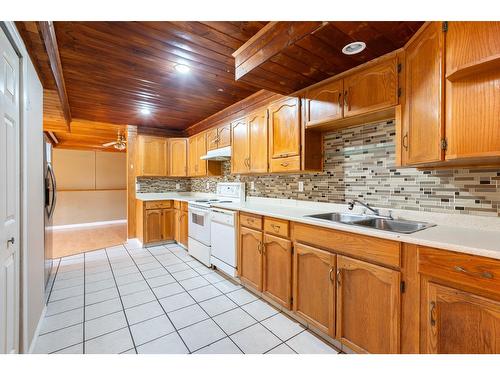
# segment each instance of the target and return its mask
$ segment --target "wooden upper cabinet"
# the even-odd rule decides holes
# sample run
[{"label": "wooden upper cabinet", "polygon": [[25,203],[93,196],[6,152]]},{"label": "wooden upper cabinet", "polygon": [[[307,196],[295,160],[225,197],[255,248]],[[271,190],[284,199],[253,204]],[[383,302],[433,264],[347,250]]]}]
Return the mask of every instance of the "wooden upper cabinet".
[{"label": "wooden upper cabinet", "polygon": [[400,338],[400,272],[340,255],[337,258],[337,296],[336,333],[337,339],[357,352],[366,353],[374,353],[395,354],[400,352],[399,342]]},{"label": "wooden upper cabinet", "polygon": [[494,157],[497,164],[500,156],[500,62],[500,22],[448,22],[448,28],[446,35],[446,132],[447,143],[446,158],[448,160]]},{"label": "wooden upper cabinet", "polygon": [[291,171],[295,171],[300,170],[301,132],[300,109],[300,102],[298,98],[286,98],[272,104],[269,108],[269,152],[271,161],[270,168],[270,172]]},{"label": "wooden upper cabinet", "polygon": [[197,145],[196,138],[195,136],[188,138],[188,175],[191,176],[196,176],[197,170],[197,159],[198,161],[197,154]]},{"label": "wooden upper cabinet", "polygon": [[218,148],[218,128],[213,128],[209,130],[208,130],[206,134],[207,148],[207,150],[213,150]]},{"label": "wooden upper cabinet", "polygon": [[267,234],[264,236],[263,255],[263,293],[286,308],[291,309],[292,285],[292,241]]},{"label": "wooden upper cabinet", "polygon": [[375,111],[394,106],[398,103],[398,85],[397,58],[396,57],[382,61],[367,68],[356,72],[344,78],[344,117],[349,117]]},{"label": "wooden upper cabinet", "polygon": [[187,159],[188,161],[187,148],[187,139],[183,138],[181,139],[169,139],[169,161],[170,165],[169,170],[169,176],[182,177],[187,176],[188,170]]},{"label": "wooden upper cabinet", "polygon": [[444,138],[444,116],[442,112],[442,107],[444,98],[443,77],[443,44],[444,38],[440,22],[432,22],[406,47],[405,66],[406,86],[405,84],[406,99],[403,117],[403,132],[401,142],[403,157],[402,155],[403,164],[417,164],[440,161],[444,159],[444,153],[441,146],[441,142]]},{"label": "wooden upper cabinet", "polygon": [[335,337],[335,255],[326,251],[298,243],[296,243],[293,261],[293,311],[298,315],[319,329],[332,337]]},{"label": "wooden upper cabinet", "polygon": [[311,126],[343,118],[343,80],[338,80],[329,83],[323,86],[317,87],[307,91],[304,98],[305,107],[304,112],[304,120],[305,126]]},{"label": "wooden upper cabinet", "polygon": [[440,353],[447,354],[500,354],[500,302],[457,289],[444,286],[427,281],[424,287],[421,312],[422,316],[421,324],[423,329],[422,346],[422,352],[436,354]]},{"label": "wooden upper cabinet", "polygon": [[231,145],[231,128],[229,123],[218,128],[218,134],[217,138],[218,142],[217,141],[218,145],[219,148],[226,147]]},{"label": "wooden upper cabinet", "polygon": [[243,281],[258,291],[262,291],[262,259],[263,237],[262,232],[244,227],[240,227],[240,244],[239,275],[242,281]]},{"label": "wooden upper cabinet", "polygon": [[248,173],[250,171],[249,156],[249,139],[248,126],[246,118],[241,118],[231,123],[231,140],[232,148],[231,171],[234,174]]},{"label": "wooden upper cabinet", "polygon": [[268,122],[267,109],[263,109],[250,115],[247,120],[248,125],[249,147],[249,168],[251,173],[266,173],[268,170]]},{"label": "wooden upper cabinet", "polygon": [[206,133],[201,133],[196,136],[197,162],[197,168],[196,175],[199,176],[203,176],[207,174],[207,161],[200,159],[202,155],[203,156],[206,155],[207,151],[206,137]]},{"label": "wooden upper cabinet", "polygon": [[138,148],[139,170],[138,176],[167,176],[168,172],[168,164],[167,159],[168,151],[167,140],[166,138],[147,136],[140,135],[138,138]]}]

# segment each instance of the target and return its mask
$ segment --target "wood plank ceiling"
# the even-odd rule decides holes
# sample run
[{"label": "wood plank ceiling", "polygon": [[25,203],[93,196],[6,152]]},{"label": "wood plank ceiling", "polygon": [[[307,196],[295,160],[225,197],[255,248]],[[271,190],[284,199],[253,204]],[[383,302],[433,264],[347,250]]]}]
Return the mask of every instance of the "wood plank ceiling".
[{"label": "wood plank ceiling", "polygon": [[[341,72],[400,47],[416,32],[423,22],[328,22],[318,29],[289,43],[281,41],[284,47],[237,80],[235,80],[235,58],[231,56],[269,23],[260,21],[236,22],[187,22],[54,22],[54,26],[71,113],[75,123],[93,121],[100,124],[135,125],[147,132],[156,129],[169,134],[182,135],[187,128],[262,89],[282,93],[290,93]],[[45,48],[36,22],[16,22],[45,88],[46,129],[62,132],[61,111],[57,106],[56,87]],[[366,41],[367,49],[358,55],[348,56],[341,54],[343,45],[356,40]],[[174,67],[178,64],[188,65],[191,69],[188,74],[179,73]],[[110,131],[104,143],[116,139],[116,128]],[[143,109],[151,111],[149,115],[140,114]],[[296,22],[287,22],[294,27],[301,26]]]}]

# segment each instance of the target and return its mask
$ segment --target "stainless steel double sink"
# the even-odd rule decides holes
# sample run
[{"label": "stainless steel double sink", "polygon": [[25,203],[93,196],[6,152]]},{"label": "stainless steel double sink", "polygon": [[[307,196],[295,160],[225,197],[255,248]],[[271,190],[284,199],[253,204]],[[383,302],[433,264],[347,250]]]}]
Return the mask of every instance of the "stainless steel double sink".
[{"label": "stainless steel double sink", "polygon": [[434,226],[436,224],[398,219],[394,219],[368,215],[340,213],[324,213],[322,214],[304,215],[307,217],[333,222],[352,225],[398,233],[409,234]]}]

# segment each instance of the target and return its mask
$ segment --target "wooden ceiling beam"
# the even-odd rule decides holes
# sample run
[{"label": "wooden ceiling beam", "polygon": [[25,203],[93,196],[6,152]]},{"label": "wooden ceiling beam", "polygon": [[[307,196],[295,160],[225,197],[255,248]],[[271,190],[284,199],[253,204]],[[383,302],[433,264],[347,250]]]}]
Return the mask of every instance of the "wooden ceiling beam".
[{"label": "wooden ceiling beam", "polygon": [[285,21],[281,22],[270,22],[232,54],[235,59],[235,79],[238,80],[250,72],[268,61],[288,47],[305,37],[317,31],[326,25],[327,22],[316,21],[302,22]]},{"label": "wooden ceiling beam", "polygon": [[63,71],[60,57],[53,23],[50,21],[40,21],[38,24],[49,59],[51,69],[54,77],[59,98],[66,123],[69,131],[71,131],[71,123],[72,119],[70,107],[64,79]]}]

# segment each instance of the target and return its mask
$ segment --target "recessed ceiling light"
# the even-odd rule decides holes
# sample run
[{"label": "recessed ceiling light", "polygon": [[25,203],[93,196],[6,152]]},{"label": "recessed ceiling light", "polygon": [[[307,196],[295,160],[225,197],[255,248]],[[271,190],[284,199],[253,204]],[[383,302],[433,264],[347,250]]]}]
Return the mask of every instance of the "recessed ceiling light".
[{"label": "recessed ceiling light", "polygon": [[222,88],[218,88],[217,90],[218,92],[222,92],[225,90]]},{"label": "recessed ceiling light", "polygon": [[174,66],[174,69],[180,73],[186,73],[190,71],[190,70],[189,66],[181,64],[178,64]]},{"label": "recessed ceiling light", "polygon": [[147,108],[142,108],[141,110],[140,108],[140,113],[144,115],[148,115],[152,112]]},{"label": "recessed ceiling light", "polygon": [[366,48],[366,44],[363,42],[352,42],[343,47],[342,52],[347,55],[351,55],[359,53],[362,51]]}]

